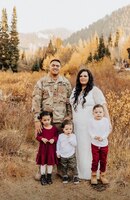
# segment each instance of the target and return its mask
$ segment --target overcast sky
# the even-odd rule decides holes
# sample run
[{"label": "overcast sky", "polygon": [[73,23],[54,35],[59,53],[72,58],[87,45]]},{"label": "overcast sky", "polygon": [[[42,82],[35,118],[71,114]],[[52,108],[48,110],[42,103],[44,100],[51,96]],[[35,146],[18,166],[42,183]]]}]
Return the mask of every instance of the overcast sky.
[{"label": "overcast sky", "polygon": [[[13,7],[16,6],[17,12],[18,21],[17,23],[18,31],[21,32],[34,32],[46,29],[63,27],[73,31],[78,30],[79,30],[86,27],[90,24],[102,18],[106,15],[110,15],[113,11],[123,7],[123,6],[130,5],[130,0],[0,0],[0,8],[1,12],[3,7],[7,9],[8,19],[10,24],[12,13]],[[0,15],[1,17],[1,13],[0,11]]]}]

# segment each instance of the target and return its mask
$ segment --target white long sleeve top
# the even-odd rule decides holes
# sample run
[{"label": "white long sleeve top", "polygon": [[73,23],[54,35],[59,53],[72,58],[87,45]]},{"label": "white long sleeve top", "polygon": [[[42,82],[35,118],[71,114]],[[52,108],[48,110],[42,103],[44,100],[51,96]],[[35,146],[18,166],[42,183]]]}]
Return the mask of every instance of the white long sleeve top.
[{"label": "white long sleeve top", "polygon": [[57,145],[57,152],[56,150],[57,155],[58,155],[64,158],[68,158],[74,154],[75,152],[75,148],[77,144],[76,138],[75,134],[71,133],[73,134],[67,135],[63,133],[61,133],[58,138]]},{"label": "white long sleeve top", "polygon": [[[100,120],[95,120],[94,118],[90,120],[88,127],[88,131],[91,138],[91,143],[96,146],[101,147],[107,146],[108,144],[108,140],[107,138],[110,132],[110,127],[109,120],[105,117],[104,117]],[[94,140],[95,136],[99,136],[102,137],[103,141],[99,141],[95,139]]]}]

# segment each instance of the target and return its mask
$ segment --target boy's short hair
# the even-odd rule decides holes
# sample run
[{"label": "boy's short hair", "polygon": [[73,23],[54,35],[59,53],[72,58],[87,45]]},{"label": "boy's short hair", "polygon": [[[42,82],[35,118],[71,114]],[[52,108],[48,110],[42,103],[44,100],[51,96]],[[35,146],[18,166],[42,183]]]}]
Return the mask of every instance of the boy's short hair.
[{"label": "boy's short hair", "polygon": [[66,120],[68,119],[64,120],[61,126],[63,129],[65,126],[66,125],[72,125],[73,127],[73,122],[70,120]]},{"label": "boy's short hair", "polygon": [[101,107],[104,111],[104,109],[103,105],[100,104],[96,104],[93,108],[93,112],[95,109]]},{"label": "boy's short hair", "polygon": [[61,61],[58,59],[53,59],[50,61],[50,65],[53,61],[59,62],[61,66]]}]

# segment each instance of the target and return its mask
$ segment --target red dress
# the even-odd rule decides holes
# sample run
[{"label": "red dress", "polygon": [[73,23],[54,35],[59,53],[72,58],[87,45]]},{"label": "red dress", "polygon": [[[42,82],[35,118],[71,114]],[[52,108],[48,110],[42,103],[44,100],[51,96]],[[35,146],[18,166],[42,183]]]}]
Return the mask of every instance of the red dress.
[{"label": "red dress", "polygon": [[[56,144],[58,137],[58,131],[56,127],[54,126],[53,125],[51,129],[47,129],[43,128],[41,133],[37,135],[36,139],[40,142],[39,147],[39,148],[36,159],[36,163],[39,165],[45,165],[45,164],[49,165],[53,165],[58,164],[58,160],[56,154]],[[51,145],[48,141],[46,144],[40,139],[45,138],[49,140],[52,139],[54,139],[54,143],[52,144]]]}]

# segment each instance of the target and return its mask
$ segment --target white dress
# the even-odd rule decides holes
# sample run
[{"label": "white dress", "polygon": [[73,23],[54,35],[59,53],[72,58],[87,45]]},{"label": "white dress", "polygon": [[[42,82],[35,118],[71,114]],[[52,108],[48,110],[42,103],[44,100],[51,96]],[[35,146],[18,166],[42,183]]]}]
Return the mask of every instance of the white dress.
[{"label": "white dress", "polygon": [[93,88],[88,94],[85,98],[86,98],[86,102],[84,105],[84,107],[82,107],[83,96],[81,95],[79,96],[77,110],[76,112],[73,108],[73,101],[74,101],[73,97],[75,89],[76,88],[74,88],[70,97],[70,103],[72,107],[73,120],[74,126],[74,131],[76,135],[77,139],[77,144],[76,153],[78,172],[79,178],[83,179],[90,180],[91,176],[91,165],[92,161],[91,146],[91,140],[90,136],[88,132],[88,125],[89,121],[92,117],[92,110],[94,105],[97,104],[102,104],[106,103],[105,98],[101,90],[95,86]]}]

